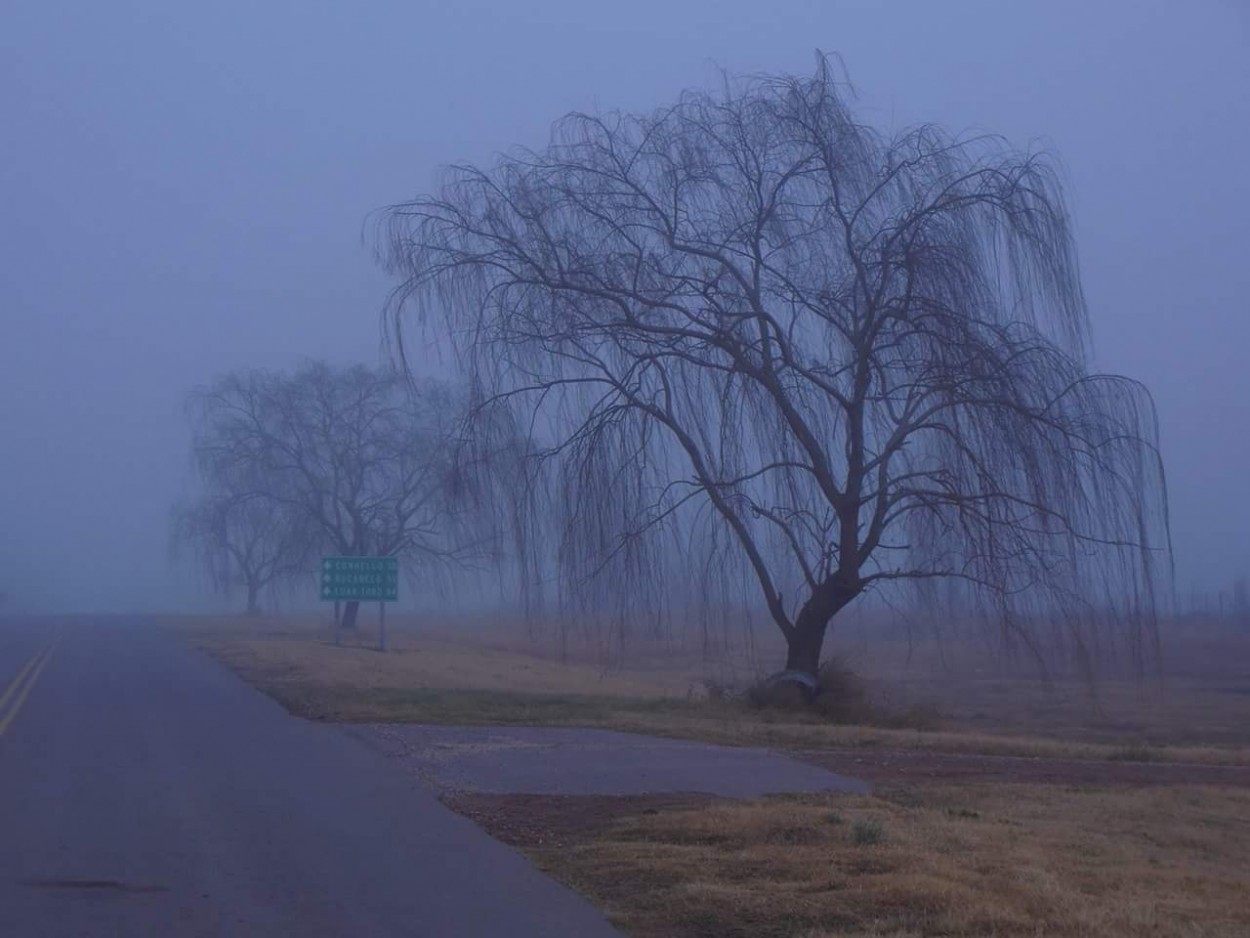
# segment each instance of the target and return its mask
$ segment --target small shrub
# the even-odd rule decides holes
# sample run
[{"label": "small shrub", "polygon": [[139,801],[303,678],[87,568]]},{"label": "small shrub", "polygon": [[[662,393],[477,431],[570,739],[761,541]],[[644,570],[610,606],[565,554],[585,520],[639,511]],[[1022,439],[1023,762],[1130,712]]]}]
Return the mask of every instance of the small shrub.
[{"label": "small shrub", "polygon": [[946,813],[949,817],[964,819],[980,819],[980,813],[974,810],[961,808],[957,809],[948,809]]},{"label": "small shrub", "polygon": [[823,821],[831,825],[839,825],[843,823],[843,817],[837,812],[829,812],[824,815]]},{"label": "small shrub", "polygon": [[868,846],[881,844],[885,838],[884,827],[880,821],[873,819],[861,819],[854,822],[852,829],[852,838],[855,846]]},{"label": "small shrub", "polygon": [[813,700],[814,709],[820,714],[836,722],[849,722],[865,719],[871,711],[867,687],[863,680],[850,666],[844,657],[834,655],[821,664],[818,674],[819,689]]},{"label": "small shrub", "polygon": [[759,680],[748,689],[745,695],[746,702],[757,709],[802,712],[837,722],[865,721],[871,713],[865,684],[843,658],[834,655],[821,665],[815,680],[799,672],[784,672]]},{"label": "small shrub", "polygon": [[[815,680],[799,672],[782,672],[756,681],[741,694],[741,699],[752,708],[763,711],[762,717],[766,722],[784,718],[781,713],[803,714],[836,723],[929,731],[939,729],[944,721],[940,710],[932,704],[913,704],[901,710],[873,704],[867,683],[850,665],[844,656],[830,656],[821,666]],[[709,687],[709,698],[715,698]]]},{"label": "small shrub", "polygon": [[812,689],[799,680],[804,677],[796,672],[784,672],[757,681],[749,687],[745,695],[748,703],[758,709],[791,710],[806,710],[813,697]]}]

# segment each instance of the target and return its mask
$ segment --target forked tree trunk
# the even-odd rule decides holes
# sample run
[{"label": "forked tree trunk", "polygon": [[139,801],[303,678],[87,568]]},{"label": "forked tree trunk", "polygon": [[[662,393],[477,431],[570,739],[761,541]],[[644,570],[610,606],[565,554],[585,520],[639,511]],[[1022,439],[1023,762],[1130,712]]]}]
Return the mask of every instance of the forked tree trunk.
[{"label": "forked tree trunk", "polygon": [[816,679],[819,670],[822,650],[828,626],[833,617],[859,594],[861,588],[858,584],[850,585],[837,582],[831,582],[814,593],[801,609],[795,621],[794,628],[787,638],[786,672],[799,672]]},{"label": "forked tree trunk", "polygon": [[794,631],[788,639],[785,670],[789,672],[800,672],[813,677],[817,676],[824,639],[829,619],[819,623],[809,622],[801,626],[797,623]]}]

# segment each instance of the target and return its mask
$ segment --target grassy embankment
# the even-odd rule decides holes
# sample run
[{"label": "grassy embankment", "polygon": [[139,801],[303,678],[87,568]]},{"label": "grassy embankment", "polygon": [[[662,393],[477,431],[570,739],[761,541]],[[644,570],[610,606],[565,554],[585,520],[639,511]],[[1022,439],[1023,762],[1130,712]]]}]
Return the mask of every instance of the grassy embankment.
[{"label": "grassy embankment", "polygon": [[[393,629],[386,654],[374,650],[375,636],[367,629],[335,646],[331,629],[316,621],[190,618],[170,621],[201,647],[298,715],[326,721],[581,726],[642,732],[721,743],[795,749],[866,747],[1050,758],[1119,759],[1250,766],[1250,679],[1177,679],[1162,687],[1125,681],[1100,685],[1095,700],[1081,683],[1049,685],[1034,678],[948,672],[919,665],[904,670],[882,653],[870,681],[885,688],[861,725],[841,725],[811,715],[758,711],[737,700],[707,696],[708,672],[745,683],[752,675],[740,662],[708,661],[702,654],[669,647],[642,647],[605,670],[585,647],[562,655],[557,648],[501,633]],[[873,648],[861,656],[873,665]]]},{"label": "grassy embankment", "polygon": [[1065,778],[1060,759],[1250,766],[1250,690],[1243,646],[1189,644],[1174,654],[1175,672],[1163,687],[1108,681],[1093,700],[1085,687],[989,674],[974,668],[901,674],[880,654],[874,676],[891,690],[875,717],[883,724],[935,711],[907,709],[919,698],[945,713],[941,730],[832,724],[793,714],[768,714],[702,693],[709,665],[702,657],[670,649],[643,649],[607,672],[583,652],[563,661],[552,649],[499,636],[397,632],[386,655],[371,650],[372,634],[335,647],[328,629],[311,623],[189,620],[175,623],[199,645],[301,716],[328,720],[589,726],[799,750],[903,750],[912,753],[1024,756],[1058,768],[1052,784],[902,779],[893,784],[879,764],[874,795],[778,797],[732,802],[699,797],[617,798],[457,795],[447,801],[597,903],[624,931],[639,938],[823,938],[834,935],[885,938],[1035,938],[1039,936],[1239,936],[1250,934],[1250,787],[1091,785]]},{"label": "grassy embankment", "polygon": [[[511,808],[533,834],[508,836],[506,795],[492,804],[452,804],[524,851],[543,869],[589,897],[633,938],[831,938],[835,935],[901,938],[1162,938],[1168,936],[1239,938],[1250,932],[1250,789],[1177,786],[1105,790],[975,783],[884,789],[873,796],[798,796],[660,808],[618,805],[612,816],[568,830],[568,806],[531,798]],[[558,832],[555,840],[540,827],[545,814]]]}]

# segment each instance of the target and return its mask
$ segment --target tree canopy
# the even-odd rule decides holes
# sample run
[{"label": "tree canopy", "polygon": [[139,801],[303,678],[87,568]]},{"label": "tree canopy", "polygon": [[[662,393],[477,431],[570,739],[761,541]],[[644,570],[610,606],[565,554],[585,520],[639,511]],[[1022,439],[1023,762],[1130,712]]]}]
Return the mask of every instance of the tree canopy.
[{"label": "tree canopy", "polygon": [[[410,384],[394,374],[361,366],[341,368],[311,362],[291,373],[247,370],[229,373],[191,395],[194,459],[206,494],[182,516],[186,535],[202,547],[218,582],[269,580],[308,571],[318,551],[357,556],[400,556],[412,563],[438,563],[462,560],[481,544],[480,532],[469,532],[467,488],[458,483],[452,435],[464,408],[448,384],[432,380]],[[349,605],[346,624],[350,625],[356,608]]]},{"label": "tree canopy", "polygon": [[545,150],[515,150],[490,167],[454,166],[437,193],[392,207],[384,216],[383,258],[400,280],[391,312],[401,343],[410,310],[446,327],[484,405],[507,407],[521,422],[542,428],[557,501],[568,508],[561,565],[568,581],[626,584],[617,567],[664,554],[644,546],[658,538],[692,536],[718,564],[744,564],[790,649],[788,668],[813,673],[830,618],[864,591],[939,578],[961,582],[960,594],[1027,641],[1036,625],[1060,623],[1079,644],[1089,622],[1123,622],[1140,638],[1152,627],[1158,563],[1168,557],[1166,503],[1152,401],[1141,383],[1090,369],[1087,310],[1059,175],[1044,155],[1017,152],[997,137],[954,137],[931,125],[887,137],[855,119],[847,92],[824,59],[813,78],[763,77],[728,82],[722,94],[691,92],[654,114],[571,115],[558,123]]}]

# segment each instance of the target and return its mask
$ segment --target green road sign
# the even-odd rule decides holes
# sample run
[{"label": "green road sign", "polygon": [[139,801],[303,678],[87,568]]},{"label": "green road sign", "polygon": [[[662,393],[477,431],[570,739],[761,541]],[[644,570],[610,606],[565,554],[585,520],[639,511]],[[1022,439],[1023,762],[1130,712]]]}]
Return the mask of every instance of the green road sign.
[{"label": "green road sign", "polygon": [[396,601],[398,596],[398,557],[375,557],[333,556],[323,558],[321,570],[321,601]]}]

